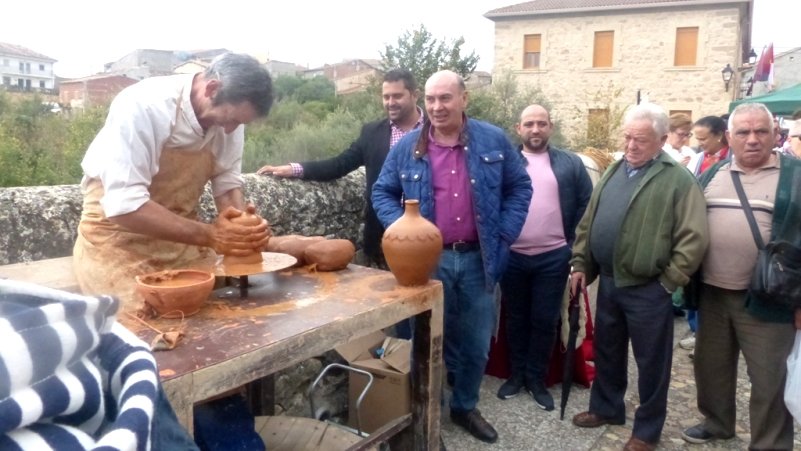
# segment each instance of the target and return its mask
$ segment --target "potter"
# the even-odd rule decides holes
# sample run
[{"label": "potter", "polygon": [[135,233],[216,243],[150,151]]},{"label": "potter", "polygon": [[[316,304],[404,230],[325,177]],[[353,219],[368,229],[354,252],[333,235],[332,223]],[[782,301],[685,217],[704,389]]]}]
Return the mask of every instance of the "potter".
[{"label": "potter", "polygon": [[[148,78],[123,90],[112,102],[106,122],[91,144],[82,162],[84,174],[82,181],[83,211],[74,248],[74,270],[84,294],[111,294],[122,299],[124,310],[133,311],[137,306],[132,300],[134,276],[166,269],[191,267],[200,260],[219,254],[240,257],[259,256],[271,235],[267,221],[255,215],[256,209],[244,201],[241,162],[244,140],[244,125],[267,115],[272,105],[272,83],[268,72],[254,59],[246,55],[226,54],[216,58],[204,72]],[[198,221],[197,211],[200,195],[209,180],[219,216],[212,225]],[[254,218],[243,224],[236,223],[243,213]]]}]

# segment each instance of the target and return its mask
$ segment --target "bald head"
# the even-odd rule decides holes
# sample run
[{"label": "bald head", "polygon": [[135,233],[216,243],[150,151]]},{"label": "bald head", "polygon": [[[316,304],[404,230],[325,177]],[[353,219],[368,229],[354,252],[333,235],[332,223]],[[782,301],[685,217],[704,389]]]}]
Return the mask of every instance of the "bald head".
[{"label": "bald head", "polygon": [[463,126],[463,118],[467,103],[467,95],[463,78],[453,71],[445,70],[434,73],[425,83],[425,108],[434,131],[435,138],[445,140],[442,142],[453,142],[459,135]]},{"label": "bald head", "polygon": [[524,117],[536,114],[537,115],[545,115],[550,123],[550,114],[545,108],[537,104],[533,104],[526,107],[521,114],[521,124]]},{"label": "bald head", "polygon": [[462,91],[466,90],[464,79],[458,74],[450,70],[442,70],[431,75],[427,81],[425,87],[426,91],[428,91],[430,86],[454,85]]},{"label": "bald head", "polygon": [[525,108],[521,114],[520,122],[517,124],[516,129],[523,145],[524,152],[535,153],[541,153],[547,151],[549,139],[552,133],[552,124],[549,113],[545,108],[537,104],[533,104]]}]

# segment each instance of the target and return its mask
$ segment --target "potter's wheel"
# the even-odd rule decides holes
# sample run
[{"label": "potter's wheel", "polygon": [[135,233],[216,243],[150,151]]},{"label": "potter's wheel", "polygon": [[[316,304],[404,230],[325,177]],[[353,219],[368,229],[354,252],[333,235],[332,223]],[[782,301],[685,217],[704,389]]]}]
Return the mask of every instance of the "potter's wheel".
[{"label": "potter's wheel", "polygon": [[239,277],[282,270],[291,267],[297,263],[297,259],[290,255],[281,253],[267,252],[261,252],[263,261],[255,263],[241,264],[242,263],[223,265],[223,255],[212,256],[205,258],[194,265],[194,269],[198,269],[214,273],[215,276],[222,277]]}]

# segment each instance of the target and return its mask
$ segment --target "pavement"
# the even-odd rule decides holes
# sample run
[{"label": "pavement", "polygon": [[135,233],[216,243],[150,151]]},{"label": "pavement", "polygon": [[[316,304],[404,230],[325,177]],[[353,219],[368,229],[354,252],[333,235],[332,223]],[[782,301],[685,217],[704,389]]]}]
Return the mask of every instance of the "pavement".
[{"label": "pavement", "polygon": [[[569,450],[573,451],[590,450],[621,450],[630,436],[634,410],[638,402],[636,391],[636,367],[630,354],[629,363],[629,388],[626,395],[627,417],[625,425],[585,429],[572,426],[571,419],[576,414],[588,409],[590,390],[578,385],[572,386],[564,420],[559,420],[559,405],[561,394],[561,383],[548,389],[556,402],[556,410],[548,412],[539,409],[529,395],[522,393],[517,397],[507,400],[499,400],[495,394],[505,380],[485,375],[481,388],[479,408],[483,416],[498,430],[499,438],[495,444],[486,444],[477,440],[450,421],[446,406],[443,410],[442,421],[442,437],[449,451],[495,450],[511,451],[516,450]],[[658,450],[747,450],[750,439],[748,405],[750,387],[743,358],[740,358],[737,391],[737,417],[736,436],[728,440],[717,440],[701,445],[689,444],[682,439],[680,434],[683,429],[697,424],[701,419],[696,407],[696,389],[690,352],[679,347],[678,341],[691,335],[685,318],[676,318],[674,338],[674,350],[667,418]],[[801,450],[801,426],[796,422],[794,449]]]}]

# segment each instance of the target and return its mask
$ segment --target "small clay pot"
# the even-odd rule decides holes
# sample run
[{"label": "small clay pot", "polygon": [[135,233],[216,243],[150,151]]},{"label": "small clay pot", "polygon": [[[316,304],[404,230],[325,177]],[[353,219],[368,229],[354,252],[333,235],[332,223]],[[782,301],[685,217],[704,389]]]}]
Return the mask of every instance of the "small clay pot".
[{"label": "small clay pot", "polygon": [[136,291],[146,304],[153,308],[158,314],[165,318],[178,318],[190,316],[198,312],[203,304],[209,297],[214,286],[215,278],[214,274],[203,271],[187,269],[180,269],[176,270],[168,270],[136,276]]},{"label": "small clay pot", "polygon": [[298,260],[296,266],[302,266],[307,264],[304,254],[306,248],[316,242],[326,240],[321,236],[314,236],[308,237],[300,235],[288,235],[284,236],[272,237],[268,243],[267,248],[268,252],[274,252],[288,254],[294,257]]},{"label": "small clay pot", "polygon": [[307,247],[304,252],[304,258],[307,264],[314,264],[317,271],[336,271],[346,268],[355,255],[355,247],[351,241],[344,239],[330,239],[315,242]]},{"label": "small clay pot", "polygon": [[[261,263],[263,260],[261,252],[254,249],[252,253],[242,256],[224,255],[222,264],[230,266],[246,264],[254,264]],[[243,212],[243,214],[235,218],[231,219],[231,222],[242,225],[249,226],[256,226],[260,224],[261,218],[253,213]]]}]

